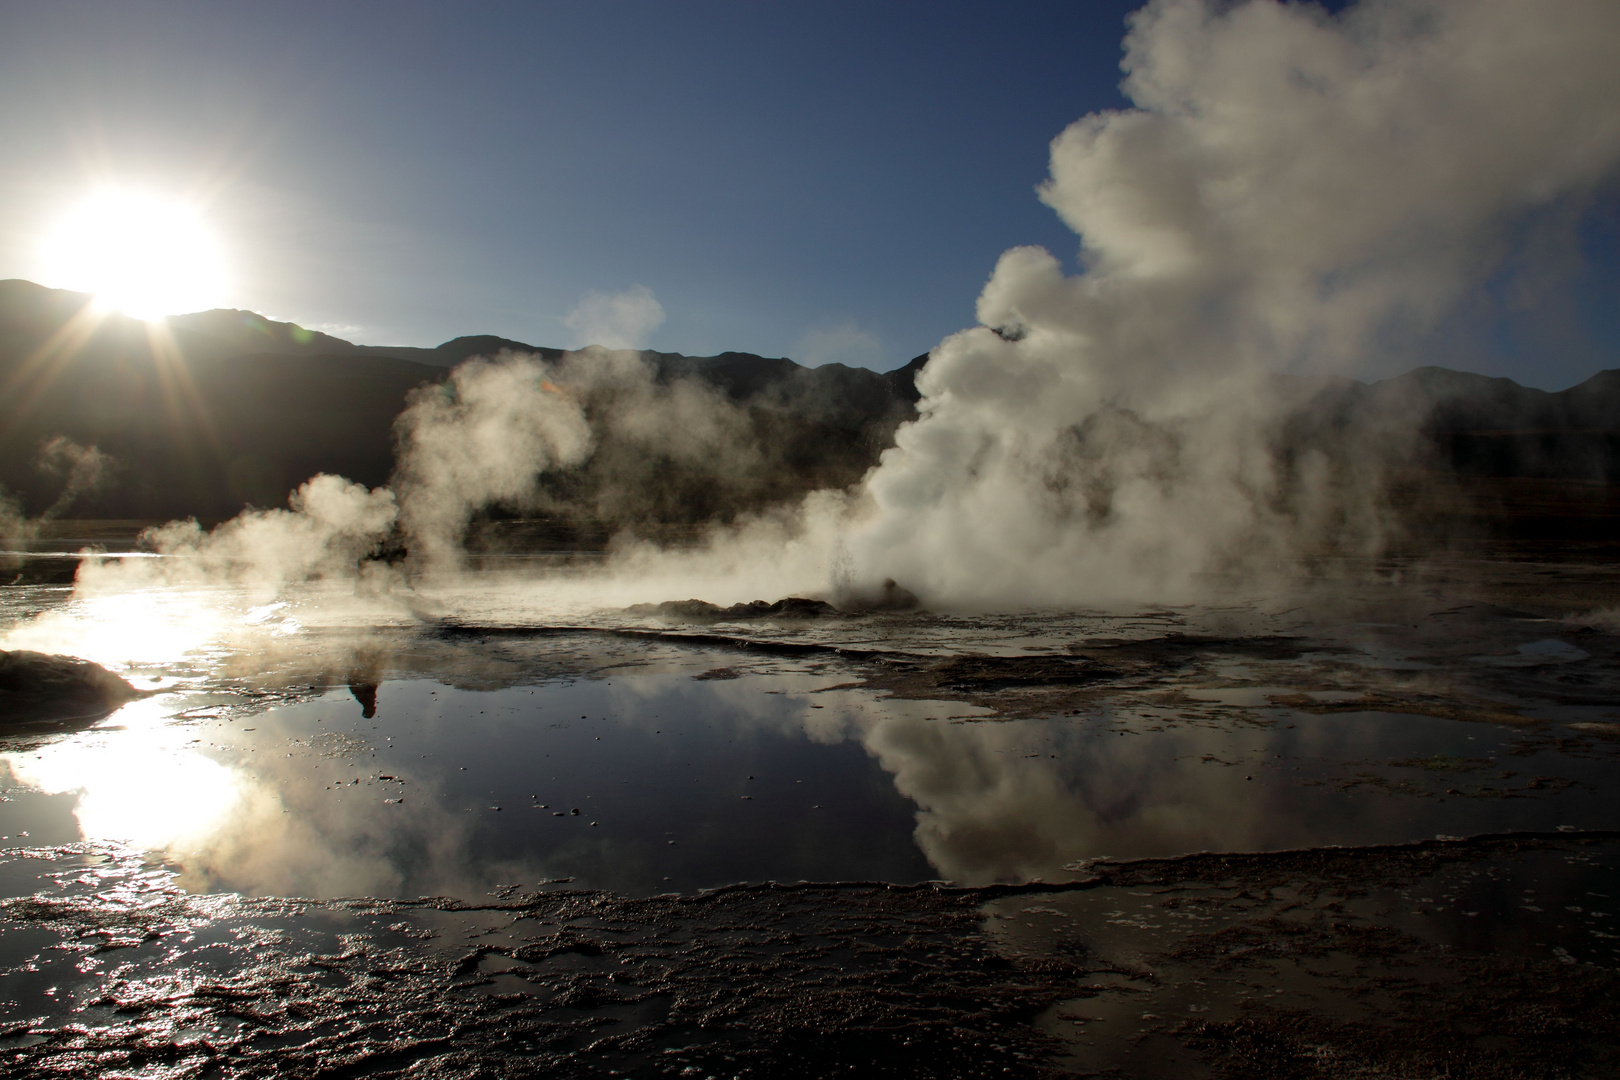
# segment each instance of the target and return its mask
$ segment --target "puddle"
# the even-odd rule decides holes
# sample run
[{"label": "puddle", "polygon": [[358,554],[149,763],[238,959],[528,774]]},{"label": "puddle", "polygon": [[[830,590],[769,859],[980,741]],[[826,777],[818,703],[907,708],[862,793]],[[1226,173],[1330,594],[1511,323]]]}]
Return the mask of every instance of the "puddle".
[{"label": "puddle", "polygon": [[594,656],[595,675],[472,689],[380,669],[340,687],[289,692],[270,703],[233,703],[183,689],[133,703],[95,727],[0,754],[0,833],[28,846],[91,840],[129,845],[169,860],[186,889],[286,896],[480,897],[499,885],[556,881],[633,896],[765,881],[950,881],[966,885],[1064,879],[1086,860],[1394,842],[1521,829],[1620,828],[1620,796],[1607,781],[1620,747],[1603,738],[1566,744],[1543,733],[1447,718],[1371,711],[1304,712],[1274,705],[1279,686],[1197,691],[1178,704],[1108,702],[1084,715],[1008,720],[959,701],[898,698],[862,686],[860,669],[837,660],[751,660],[736,653],[631,639],[603,652],[591,634],[551,635],[540,641],[486,634],[458,673],[485,678],[496,661],[520,673],[545,658]]},{"label": "puddle", "polygon": [[74,598],[54,584],[0,589],[8,645],[92,655],[150,693],[91,725],[0,743],[0,1040],[19,1068],[312,1073],[475,1075],[491,1059],[572,1075],[832,1075],[855,1066],[906,1075],[1044,1075],[1042,1068],[1135,1076],[1376,1074],[1392,1060],[1426,1054],[1419,1016],[1454,1060],[1538,1061],[1531,1020],[1554,1015],[1576,1026],[1566,1057],[1615,1044],[1597,1003],[1619,992],[1618,880],[1620,637],[1534,604],[1528,586],[1500,608],[1419,590],[1320,595],[1303,604],[983,616],[920,613],[700,625],[549,607],[533,585],[463,595],[251,597],[221,590]]}]

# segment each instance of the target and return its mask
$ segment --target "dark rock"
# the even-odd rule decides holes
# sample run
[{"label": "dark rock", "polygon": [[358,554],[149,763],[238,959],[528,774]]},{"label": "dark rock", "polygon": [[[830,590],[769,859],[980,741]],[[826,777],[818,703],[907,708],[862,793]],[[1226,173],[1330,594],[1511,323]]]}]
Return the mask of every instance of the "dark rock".
[{"label": "dark rock", "polygon": [[863,612],[890,611],[912,611],[920,607],[919,598],[909,590],[900,585],[893,579],[886,579],[875,593],[855,592],[842,599],[844,607],[849,610]]},{"label": "dark rock", "polygon": [[725,608],[701,600],[669,601],[658,604],[639,604],[626,609],[629,614],[656,617],[674,621],[710,623],[714,622],[771,618],[810,620],[839,614],[839,610],[831,604],[822,600],[793,597],[787,597],[772,603],[757,601],[736,604]]},{"label": "dark rock", "polygon": [[1092,661],[1057,655],[1037,656],[997,656],[963,655],[953,657],[934,666],[933,673],[940,685],[959,690],[987,691],[1032,687],[1085,685],[1119,675],[1116,669]]},{"label": "dark rock", "polygon": [[123,679],[96,664],[78,658],[27,651],[0,651],[0,734],[23,729],[97,719],[110,713],[128,701],[144,695]]}]

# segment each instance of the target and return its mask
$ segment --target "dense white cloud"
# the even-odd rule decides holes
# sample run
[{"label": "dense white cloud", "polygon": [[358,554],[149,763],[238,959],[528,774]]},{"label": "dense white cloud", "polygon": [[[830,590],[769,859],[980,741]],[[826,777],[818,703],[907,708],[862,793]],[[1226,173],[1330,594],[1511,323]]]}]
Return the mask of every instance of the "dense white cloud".
[{"label": "dense white cloud", "polygon": [[1276,409],[1264,372],[1334,370],[1363,358],[1391,335],[1427,329],[1501,265],[1530,221],[1561,218],[1616,175],[1620,154],[1620,6],[1605,0],[1371,0],[1334,17],[1315,5],[1159,0],[1132,17],[1123,85],[1136,107],[1086,116],[1056,138],[1043,198],[1080,235],[1084,273],[1069,277],[1044,249],[1018,248],[1004,254],[978,302],[982,325],[941,343],[921,377],[922,411],[866,485],[880,512],[853,535],[849,550],[862,576],[910,582],[930,598],[968,603],[1062,602],[1182,594],[1210,570],[1268,568],[1321,542],[1374,545],[1379,535],[1378,476],[1335,474],[1311,459],[1281,468],[1265,438]]}]

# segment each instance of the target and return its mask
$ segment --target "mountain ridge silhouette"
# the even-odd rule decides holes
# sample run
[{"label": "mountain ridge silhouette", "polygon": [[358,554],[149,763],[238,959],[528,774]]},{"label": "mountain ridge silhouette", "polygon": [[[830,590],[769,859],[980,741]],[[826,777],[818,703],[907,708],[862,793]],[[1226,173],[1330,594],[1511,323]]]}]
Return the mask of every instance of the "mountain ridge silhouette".
[{"label": "mountain ridge silhouette", "polygon": [[[37,513],[59,495],[60,481],[37,468],[41,444],[59,434],[112,455],[113,482],[80,498],[74,516],[118,518],[229,517],[247,506],[284,506],[287,493],[314,473],[330,471],[374,487],[387,481],[394,466],[393,424],[413,389],[445,379],[452,367],[476,356],[529,352],[554,363],[594,355],[485,335],[459,336],[432,348],[361,345],[244,310],[220,309],[172,317],[157,329],[120,315],[94,315],[89,296],[13,279],[0,282],[0,482],[28,513]],[[1608,485],[1620,482],[1620,369],[1605,370],[1562,392],[1541,391],[1507,379],[1430,366],[1378,381],[1274,375],[1280,398],[1292,402],[1275,438],[1283,459],[1315,448],[1351,461],[1359,454],[1446,479],[1554,483],[1576,492],[1605,489],[1598,502],[1609,507]],[[926,353],[885,374],[833,364],[808,369],[791,360],[731,351],[703,358],[648,350],[637,352],[661,383],[691,378],[714,388],[747,412],[757,436],[787,448],[771,460],[791,474],[751,487],[747,501],[719,510],[723,516],[823,486],[849,486],[874,464],[920,400],[914,378],[929,358]]]}]

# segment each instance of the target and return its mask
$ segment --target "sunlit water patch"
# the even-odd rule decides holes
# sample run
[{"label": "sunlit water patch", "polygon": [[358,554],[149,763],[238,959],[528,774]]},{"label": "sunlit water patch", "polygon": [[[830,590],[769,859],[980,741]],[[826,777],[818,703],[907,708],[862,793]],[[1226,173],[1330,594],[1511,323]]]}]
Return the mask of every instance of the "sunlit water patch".
[{"label": "sunlit water patch", "polygon": [[[1297,1022],[1292,1003],[1381,1025],[1411,1011],[1406,998],[1365,992],[1413,965],[1450,974],[1424,1010],[1469,1025],[1479,1010],[1465,990],[1513,979],[1524,1008],[1588,1025],[1613,976],[1613,838],[1620,811],[1614,787],[1620,639],[1587,622],[1397,590],[1316,603],[984,616],[923,612],[695,623],[620,609],[564,609],[540,587],[504,590],[488,579],[447,590],[364,596],[314,585],[265,598],[233,587],[81,593],[43,585],[0,591],[6,645],[97,656],[147,694],[85,728],[9,736],[0,760],[0,1046],[21,1069],[317,1072],[403,1069],[475,1076],[485,1053],[565,1074],[732,1075],[834,1074],[854,1062],[940,1061],[939,1075],[1006,1075],[1040,1058],[1159,1077]],[[859,1016],[876,1018],[860,1037],[808,1037]],[[1121,867],[1118,861],[1201,851],[1232,853]],[[1324,1028],[1311,1045],[1353,1046]]]},{"label": "sunlit water patch", "polygon": [[[0,806],[0,834],[23,846],[84,840],[114,842],[162,854],[190,890],[290,896],[477,896],[504,885],[556,882],[635,895],[771,880],[992,883],[1068,879],[1094,859],[1391,842],[1519,829],[1620,827],[1620,802],[1607,778],[1614,765],[1613,744],[1473,721],[1372,711],[1312,713],[1274,704],[1285,688],[1261,685],[1190,692],[1177,703],[1104,702],[1079,714],[1006,720],[964,701],[909,699],[871,690],[838,658],[762,656],[659,638],[627,639],[584,633],[505,637],[493,632],[456,647],[420,643],[374,654],[372,668],[325,659],[322,680],[246,697],[184,685],[130,704],[94,728],[17,747],[0,756],[9,801]],[[1322,693],[1311,699],[1341,704],[1345,694]]]}]

